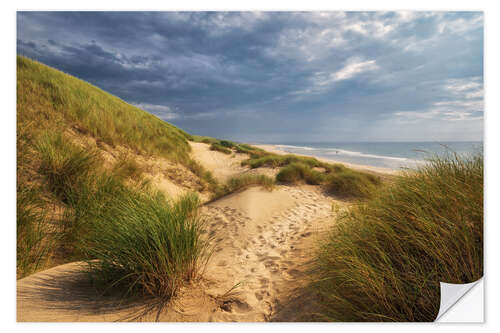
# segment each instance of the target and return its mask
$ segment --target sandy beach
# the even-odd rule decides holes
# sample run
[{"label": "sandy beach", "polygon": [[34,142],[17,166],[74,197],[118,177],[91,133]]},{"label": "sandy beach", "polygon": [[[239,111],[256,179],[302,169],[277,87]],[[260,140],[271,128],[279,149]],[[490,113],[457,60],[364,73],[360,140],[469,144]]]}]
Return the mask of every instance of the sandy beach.
[{"label": "sandy beach", "polygon": [[[324,162],[333,164],[338,163],[342,164],[348,167],[356,170],[373,172],[376,173],[394,175],[398,173],[398,170],[386,168],[371,166],[356,164],[348,163],[340,161],[337,161],[333,159],[329,159],[320,157],[313,156],[317,159]],[[271,152],[282,155],[291,154],[279,149],[276,145],[266,144],[256,144],[254,146],[265,150]],[[297,155],[312,157],[309,155],[304,155],[293,153]]]}]

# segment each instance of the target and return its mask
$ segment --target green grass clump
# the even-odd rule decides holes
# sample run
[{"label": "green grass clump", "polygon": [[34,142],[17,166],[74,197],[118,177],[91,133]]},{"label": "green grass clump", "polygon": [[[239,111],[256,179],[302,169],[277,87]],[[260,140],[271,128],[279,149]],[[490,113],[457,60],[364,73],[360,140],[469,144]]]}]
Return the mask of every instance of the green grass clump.
[{"label": "green grass clump", "polygon": [[321,249],[316,260],[317,275],[313,284],[322,301],[321,319],[335,321],[434,321],[438,313],[440,304],[440,282],[460,284],[473,282],[483,276],[483,156],[468,157],[451,156],[431,159],[428,164],[415,171],[408,171],[390,186],[377,192],[373,198],[364,204],[356,207],[338,219],[328,239]]},{"label": "green grass clump", "polygon": [[[292,162],[284,166],[276,176],[276,180],[283,183],[289,183],[294,184],[302,181],[312,185],[324,185],[329,194],[345,197],[362,198],[368,198],[381,184],[380,178],[371,174],[350,169],[340,164],[334,164],[332,165],[306,158],[302,160],[301,157],[297,156],[298,160],[309,161],[309,164],[301,162],[295,162],[295,155],[284,155],[288,158],[278,160],[282,163]],[[324,169],[324,173],[313,169],[313,166]]]},{"label": "green grass clump", "polygon": [[250,149],[244,146],[245,145],[238,144],[237,146],[236,144],[235,151],[238,153],[243,153],[248,154],[253,150],[251,149]]},{"label": "green grass clump", "polygon": [[225,147],[220,144],[216,143],[212,143],[210,147],[210,150],[217,151],[221,152],[225,154],[230,154],[232,153],[231,149],[229,149]]},{"label": "green grass clump", "polygon": [[199,142],[208,144],[215,143],[219,143],[219,140],[215,138],[206,136],[194,135],[192,135],[192,141],[197,142]]},{"label": "green grass clump", "polygon": [[[88,260],[91,275],[99,287],[106,288],[113,286],[123,286],[128,292],[139,293],[165,298],[171,297],[187,281],[195,277],[208,255],[206,242],[201,239],[201,223],[198,217],[199,198],[195,195],[187,195],[175,202],[170,202],[160,193],[151,193],[147,190],[129,188],[112,181],[107,183],[79,200],[88,203],[94,202],[91,212],[81,212],[86,214],[86,232],[81,235],[80,250]],[[76,206],[83,209],[81,202]]]},{"label": "green grass clump", "polygon": [[237,146],[237,144],[231,141],[227,140],[221,140],[211,137],[195,135],[192,135],[192,141],[197,142],[199,142],[209,144],[217,144],[227,148],[232,148]]},{"label": "green grass clump", "polygon": [[220,140],[219,144],[224,147],[228,148],[232,148],[236,146],[237,145],[233,142],[226,140]]},{"label": "green grass clump", "polygon": [[305,164],[298,162],[294,162],[282,168],[276,176],[276,180],[280,182],[289,183],[296,183],[303,180],[308,184],[317,185],[321,184],[323,181],[325,176],[321,173],[313,169],[309,166]]},{"label": "green grass clump", "polygon": [[380,178],[371,174],[350,169],[344,167],[336,172],[331,172],[326,178],[326,190],[331,194],[344,197],[351,197],[366,198],[371,196],[377,189],[381,182]]},{"label": "green grass clump", "polygon": [[46,222],[46,217],[43,209],[44,203],[41,199],[39,190],[34,187],[28,187],[18,183],[16,204],[17,224],[16,234],[17,238],[17,278],[19,279],[34,272],[47,261],[49,250],[52,244],[52,240],[48,237],[44,237],[43,228]]},{"label": "green grass clump", "polygon": [[259,175],[252,174],[248,175],[242,175],[235,177],[230,178],[224,185],[219,186],[212,197],[212,201],[245,188],[255,185],[259,185],[263,187],[268,190],[272,190],[275,184],[274,179],[265,175]]},{"label": "green grass clump", "polygon": [[[246,144],[238,144],[234,147],[237,153],[242,153],[250,155],[250,159],[254,159],[262,157],[270,154],[271,153],[265,151],[265,150]],[[246,161],[245,161],[241,163],[243,164],[241,165],[247,165]]]},{"label": "green grass clump", "polygon": [[285,166],[292,163],[301,163],[309,166],[310,167],[325,167],[327,164],[320,161],[315,158],[290,154],[285,155],[281,155],[270,153],[265,152],[262,156],[251,157],[251,158],[242,162],[242,165],[247,165],[251,168],[258,168],[263,166],[267,166],[275,168]]},{"label": "green grass clump", "polygon": [[39,171],[44,177],[49,190],[57,196],[63,202],[67,200],[67,192],[73,189],[78,183],[78,179],[89,177],[89,174],[98,166],[99,160],[98,154],[94,151],[85,150],[71,143],[59,133],[51,133],[47,132],[40,136],[35,148],[40,154],[41,161]]}]

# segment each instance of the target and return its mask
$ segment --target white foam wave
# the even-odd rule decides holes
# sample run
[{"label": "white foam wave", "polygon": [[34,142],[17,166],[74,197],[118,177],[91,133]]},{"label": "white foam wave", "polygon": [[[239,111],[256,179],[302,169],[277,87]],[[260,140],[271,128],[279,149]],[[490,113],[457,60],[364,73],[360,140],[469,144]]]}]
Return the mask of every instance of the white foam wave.
[{"label": "white foam wave", "polygon": [[345,150],[332,148],[331,151],[326,153],[326,154],[331,155],[344,155],[360,157],[368,158],[372,158],[383,159],[399,161],[403,162],[408,161],[413,161],[413,160],[406,158],[400,157],[396,157],[380,155],[372,154],[368,154],[360,152],[352,151]]},{"label": "white foam wave", "polygon": [[289,148],[296,149],[311,150],[318,150],[318,148],[314,148],[305,146],[301,146],[287,145],[276,145],[277,148],[285,148],[283,149]]},{"label": "white foam wave", "polygon": [[[398,162],[404,162],[404,165],[408,164],[416,164],[425,163],[425,161],[421,160],[414,159],[402,157],[398,157],[381,155],[365,153],[335,148],[316,148],[304,146],[287,145],[282,144],[274,146],[286,152],[301,153],[296,151],[290,151],[290,149],[294,150],[298,149],[308,151],[322,151],[322,154],[331,155],[334,160],[336,156],[347,156],[357,158],[370,158]],[[317,156],[317,152],[315,155]]]}]

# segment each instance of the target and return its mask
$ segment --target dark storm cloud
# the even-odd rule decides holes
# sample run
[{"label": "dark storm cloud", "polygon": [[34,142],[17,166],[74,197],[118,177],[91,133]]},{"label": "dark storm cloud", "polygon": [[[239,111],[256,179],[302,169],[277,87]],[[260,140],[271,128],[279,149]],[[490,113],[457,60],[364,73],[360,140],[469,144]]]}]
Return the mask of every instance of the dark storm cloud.
[{"label": "dark storm cloud", "polygon": [[330,12],[297,13],[247,12],[239,13],[195,12],[19,12],[17,23],[18,33],[17,52],[86,80],[191,132],[233,139],[269,141],[274,140],[416,140],[421,139],[454,140],[480,139],[482,135],[483,89],[483,19],[481,13],[382,12],[354,13]]}]

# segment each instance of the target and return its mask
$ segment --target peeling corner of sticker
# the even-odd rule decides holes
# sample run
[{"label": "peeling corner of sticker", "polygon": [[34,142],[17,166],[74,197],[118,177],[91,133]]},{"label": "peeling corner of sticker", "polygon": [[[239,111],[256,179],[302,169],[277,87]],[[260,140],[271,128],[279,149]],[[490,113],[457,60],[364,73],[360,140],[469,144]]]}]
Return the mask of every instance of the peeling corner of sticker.
[{"label": "peeling corner of sticker", "polygon": [[447,312],[465,295],[477,284],[482,280],[482,278],[478,280],[471,283],[463,284],[455,284],[440,282],[440,309],[435,321],[440,321],[440,318]]}]

